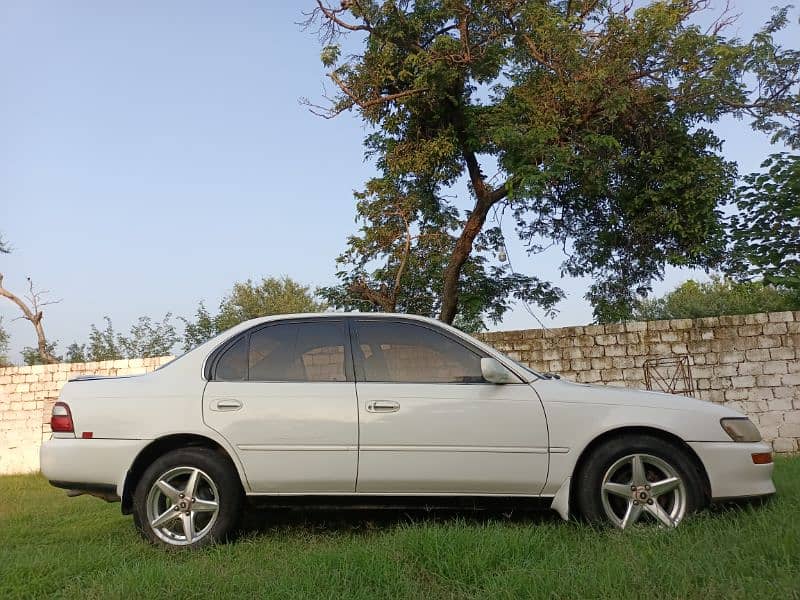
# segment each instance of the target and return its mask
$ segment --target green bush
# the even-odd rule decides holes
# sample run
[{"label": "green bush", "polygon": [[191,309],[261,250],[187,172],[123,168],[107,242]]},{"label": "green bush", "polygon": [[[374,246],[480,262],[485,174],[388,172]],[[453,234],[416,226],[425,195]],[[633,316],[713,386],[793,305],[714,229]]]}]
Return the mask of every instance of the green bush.
[{"label": "green bush", "polygon": [[710,282],[687,281],[660,298],[649,299],[639,302],[634,311],[634,319],[639,320],[650,320],[705,317],[793,310],[800,310],[800,293],[759,282],[739,282],[714,276]]}]

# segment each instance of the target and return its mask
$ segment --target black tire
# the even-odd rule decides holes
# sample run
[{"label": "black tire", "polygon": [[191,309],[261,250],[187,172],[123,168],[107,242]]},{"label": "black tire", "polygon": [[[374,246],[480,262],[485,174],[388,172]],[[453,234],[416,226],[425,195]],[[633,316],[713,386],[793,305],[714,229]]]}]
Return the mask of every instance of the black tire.
[{"label": "black tire", "polygon": [[577,470],[572,483],[572,498],[579,515],[591,523],[610,525],[617,525],[606,512],[603,501],[603,481],[606,474],[613,466],[626,457],[636,454],[651,456],[661,460],[673,469],[682,482],[685,493],[685,517],[701,509],[707,504],[706,483],[704,475],[687,450],[679,445],[650,434],[627,434],[615,439],[611,439],[591,450]]},{"label": "black tire", "polygon": [[[156,459],[144,472],[135,489],[133,500],[133,512],[134,522],[141,535],[148,541],[156,545],[172,549],[188,548],[193,549],[225,541],[235,530],[241,516],[244,494],[236,469],[227,458],[211,449],[202,447],[189,447],[171,451]],[[192,471],[199,471],[197,500],[212,505],[216,502],[217,508],[212,514],[190,511],[191,505],[187,505],[186,517],[192,512],[192,531],[196,520],[202,524],[202,519],[207,519],[203,534],[191,541],[184,535],[184,540],[174,539],[165,530],[166,525],[157,530],[149,524],[148,506],[152,508],[154,504],[163,503],[159,513],[171,504],[177,515],[167,527],[177,529],[176,538],[184,531],[182,510],[177,507],[178,502],[168,498],[158,490],[154,489],[156,482],[173,474],[175,483],[180,483],[183,470],[190,472],[185,475],[187,483]],[[175,489],[181,491],[181,486],[176,484]],[[180,502],[184,502],[184,497],[180,496]],[[193,502],[195,498],[186,498]],[[206,498],[199,498],[202,493]]]}]

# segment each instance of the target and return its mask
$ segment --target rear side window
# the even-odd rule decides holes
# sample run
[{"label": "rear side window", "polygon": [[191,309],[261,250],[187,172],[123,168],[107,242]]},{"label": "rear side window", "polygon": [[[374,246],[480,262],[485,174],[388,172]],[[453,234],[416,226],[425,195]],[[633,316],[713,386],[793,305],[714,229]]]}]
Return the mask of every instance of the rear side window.
[{"label": "rear side window", "polygon": [[221,356],[217,364],[215,379],[224,381],[243,380],[269,382],[332,382],[347,381],[345,343],[347,335],[345,323],[340,321],[315,321],[311,322],[280,323],[264,327],[242,337]]},{"label": "rear side window", "polygon": [[218,361],[215,374],[215,379],[223,381],[241,381],[247,379],[247,341],[246,337],[240,337],[237,341],[232,344],[222,355]]},{"label": "rear side window", "polygon": [[358,344],[357,355],[359,380],[370,382],[441,383],[484,383],[480,363],[481,356],[465,346],[434,330],[411,323],[371,321],[360,321],[357,328]]}]

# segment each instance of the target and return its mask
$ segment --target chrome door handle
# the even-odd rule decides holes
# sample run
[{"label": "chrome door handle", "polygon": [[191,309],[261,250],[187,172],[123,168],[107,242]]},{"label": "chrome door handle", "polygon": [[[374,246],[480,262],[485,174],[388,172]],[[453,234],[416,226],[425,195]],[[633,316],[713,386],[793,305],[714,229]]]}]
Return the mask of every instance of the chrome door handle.
[{"label": "chrome door handle", "polygon": [[243,404],[240,400],[232,398],[223,398],[211,402],[210,407],[212,410],[219,411],[233,411],[238,410],[242,408]]},{"label": "chrome door handle", "polygon": [[368,412],[378,413],[389,412],[395,412],[399,411],[400,407],[400,403],[393,401],[373,401],[368,403],[366,407]]}]

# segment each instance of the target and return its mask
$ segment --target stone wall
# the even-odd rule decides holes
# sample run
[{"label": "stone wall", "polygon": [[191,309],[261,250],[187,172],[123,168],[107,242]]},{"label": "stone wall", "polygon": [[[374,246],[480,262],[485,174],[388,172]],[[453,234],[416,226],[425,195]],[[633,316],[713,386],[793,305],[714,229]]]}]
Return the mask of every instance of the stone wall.
[{"label": "stone wall", "polygon": [[800,312],[776,312],[776,313],[584,326],[544,330],[507,331],[480,334],[481,339],[517,360],[536,370],[556,372],[569,379],[581,382],[645,389],[645,361],[649,358],[689,356],[696,397],[724,404],[747,414],[758,426],[765,440],[771,441],[776,452],[791,452],[800,450]]},{"label": "stone wall", "polygon": [[88,374],[107,375],[128,375],[144,373],[152,370],[168,361],[171,357],[82,363],[65,363],[54,365],[46,365],[0,368],[0,474],[18,473],[36,471],[39,465],[38,452],[42,439],[50,435],[49,419],[53,404],[57,399],[61,388],[68,379]]},{"label": "stone wall", "polygon": [[[649,358],[689,356],[694,387],[699,398],[725,404],[750,416],[777,452],[800,451],[800,312],[775,313],[718,317],[693,320],[676,320],[486,333],[478,337],[519,361],[537,370],[557,372],[567,378],[582,382],[639,388],[645,388],[645,361]],[[49,415],[61,388],[68,379],[86,374],[123,375],[145,373],[168,361],[171,357],[160,358],[0,368],[0,475],[38,470],[38,449],[43,438],[49,437]]]}]

